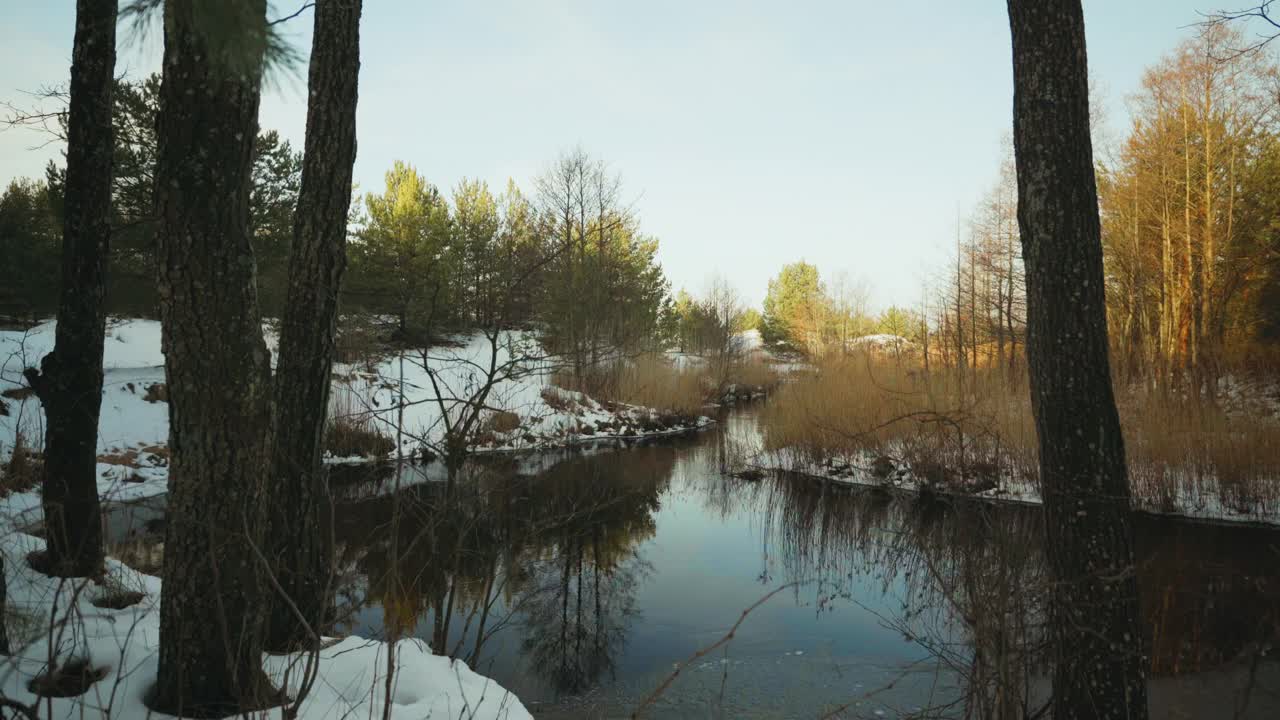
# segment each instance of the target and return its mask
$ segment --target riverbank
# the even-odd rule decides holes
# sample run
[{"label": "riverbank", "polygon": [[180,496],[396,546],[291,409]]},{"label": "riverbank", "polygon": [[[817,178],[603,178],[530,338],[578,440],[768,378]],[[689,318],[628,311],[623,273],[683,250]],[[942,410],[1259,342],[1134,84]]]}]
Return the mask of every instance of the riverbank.
[{"label": "riverbank", "polygon": [[[855,485],[880,486],[906,492],[950,494],[1023,503],[1039,504],[1038,443],[1025,376],[1003,368],[927,369],[915,359],[860,354],[823,360],[778,391],[761,412],[761,442],[743,453],[742,465],[762,470],[782,470]],[[1162,391],[1143,384],[1116,384],[1134,509],[1142,512],[1224,522],[1280,524],[1280,387],[1269,376],[1240,374],[1222,379],[1215,399],[1195,399],[1173,390]]]},{"label": "riverbank", "polygon": [[[156,676],[159,647],[159,616],[163,582],[108,557],[104,575],[99,579],[61,580],[30,569],[26,557],[45,548],[42,540],[14,529],[8,513],[0,509],[0,552],[4,553],[7,594],[5,616],[12,653],[0,660],[0,691],[6,699],[38,707],[49,717],[141,719],[156,716],[144,704]],[[263,667],[276,686],[285,690],[297,704],[295,717],[301,720],[333,720],[344,717],[381,717],[388,700],[396,713],[414,717],[445,717],[478,720],[523,720],[531,717],[517,698],[462,662],[435,655],[422,644],[410,641],[395,644],[394,681],[386,692],[387,643],[351,636],[328,642],[317,658],[315,679],[305,697],[298,695],[308,658],[307,654],[263,655]],[[49,675],[51,657],[62,670],[56,692],[74,695],[60,698],[34,692]],[[279,707],[253,717],[285,717]]]},{"label": "riverbank", "polygon": [[[326,456],[331,461],[380,461],[403,457],[430,457],[442,453],[448,433],[464,432],[470,452],[532,451],[606,440],[624,440],[695,432],[713,422],[701,410],[703,402],[663,409],[595,398],[557,386],[552,380],[563,364],[545,354],[528,333],[505,332],[493,337],[480,334],[456,337],[451,343],[422,352],[375,353],[357,362],[334,364],[329,441],[344,433],[355,442],[330,442]],[[167,465],[168,413],[158,321],[128,319],[111,321],[105,346],[103,399],[98,439],[99,475],[108,481],[104,490],[130,495],[129,484],[144,485],[163,476]],[[15,454],[38,451],[44,432],[43,410],[22,377],[23,368],[36,366],[53,345],[55,323],[47,322],[24,331],[0,330],[0,466],[6,466]],[[275,350],[275,338],[268,328],[265,336],[269,350]]]},{"label": "riverbank", "polygon": [[[58,682],[84,683],[84,691],[50,701],[54,714],[81,717],[146,717],[143,701],[157,663],[161,580],[109,557],[103,578],[60,582],[30,568],[26,557],[43,549],[43,541],[34,535],[43,520],[37,483],[44,424],[43,411],[22,377],[22,369],[37,365],[54,344],[52,322],[23,331],[0,331],[0,549],[4,553],[8,597],[6,616],[14,651],[0,685],[6,698],[35,703],[40,676],[50,671],[50,657],[59,659]],[[710,418],[595,399],[554,386],[548,380],[553,361],[539,357],[527,338],[513,333],[491,342],[482,336],[463,338],[415,364],[395,355],[335,366],[333,420],[362,422],[385,440],[381,453],[359,456],[328,454],[328,463],[375,463],[399,456],[417,459],[413,473],[396,487],[445,478],[443,463],[427,458],[470,406],[485,408],[467,450],[479,454],[519,453],[537,467],[539,454],[553,448],[598,446],[692,433],[714,424]],[[409,716],[513,720],[530,717],[517,698],[464,664],[432,653],[427,645],[410,639],[395,645],[395,679],[389,695],[383,692],[389,644],[352,635],[334,641],[320,654],[316,679],[296,718],[379,717],[387,701]],[[133,503],[165,494],[169,474],[168,415],[159,324],[146,319],[111,322],[106,344],[97,469],[99,494],[105,505]],[[279,686],[294,692],[306,660],[302,655],[264,656],[264,667]],[[494,364],[506,366],[499,374],[479,375]],[[490,384],[486,397],[474,393],[483,382]]]},{"label": "riverbank", "polygon": [[[885,456],[866,453],[853,457],[829,458],[820,462],[786,459],[787,452],[763,454],[734,472],[752,477],[764,472],[779,472],[813,480],[876,489],[920,497],[939,496],[974,499],[989,502],[1039,506],[1042,502],[1038,485],[1030,480],[1010,475],[994,476],[991,467],[981,468],[981,475],[967,480],[958,472],[951,478],[917,476],[910,467],[901,465]],[[1171,498],[1154,499],[1134,493],[1132,503],[1134,512],[1153,516],[1207,522],[1251,525],[1271,528],[1280,527],[1280,511],[1264,503],[1241,509],[1223,503],[1224,492],[1219,488],[1203,482],[1179,486],[1179,492]]]}]

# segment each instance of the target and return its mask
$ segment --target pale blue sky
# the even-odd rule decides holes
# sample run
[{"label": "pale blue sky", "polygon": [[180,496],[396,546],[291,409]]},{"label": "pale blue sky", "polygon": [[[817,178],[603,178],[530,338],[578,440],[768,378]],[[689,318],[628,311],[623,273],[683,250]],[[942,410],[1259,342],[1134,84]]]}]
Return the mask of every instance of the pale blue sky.
[{"label": "pale blue sky", "polygon": [[[786,2],[724,0],[365,0],[356,179],[365,190],[380,188],[383,173],[396,158],[409,161],[444,190],[464,176],[479,177],[499,189],[510,175],[524,188],[563,150],[580,144],[621,174],[647,231],[661,239],[661,260],[674,285],[700,291],[714,271],[729,277],[747,299],[758,303],[781,264],[804,258],[829,275],[840,269],[869,280],[876,305],[917,302],[921,286],[953,244],[957,207],[967,210],[996,176],[1001,140],[1011,125],[1011,67],[1005,2],[1001,0],[817,0]],[[1104,89],[1110,126],[1118,132],[1127,124],[1123,99],[1137,87],[1142,70],[1189,33],[1198,15],[1230,0],[1085,0],[1091,70]],[[0,97],[20,100],[20,92],[60,81],[68,74],[74,11],[72,0],[6,0],[0,54]],[[305,116],[304,73],[266,93],[260,121],[301,145]],[[30,151],[38,136],[20,131],[0,132],[0,181],[16,175],[39,175],[52,150]],[[158,68],[159,40],[122,47],[117,64],[142,74]],[[311,20],[310,13],[290,23],[305,57]],[[281,13],[297,6],[275,0]]]}]

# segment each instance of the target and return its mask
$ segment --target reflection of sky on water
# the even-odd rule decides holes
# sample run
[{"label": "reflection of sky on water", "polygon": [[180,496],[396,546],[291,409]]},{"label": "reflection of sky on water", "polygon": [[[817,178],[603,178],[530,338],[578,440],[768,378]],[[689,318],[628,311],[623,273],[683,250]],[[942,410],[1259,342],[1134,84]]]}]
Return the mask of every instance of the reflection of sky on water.
[{"label": "reflection of sky on water", "polygon": [[[646,466],[663,476],[647,479],[657,488],[659,509],[651,516],[657,532],[633,545],[635,580],[624,590],[631,593],[636,615],[626,618],[624,638],[612,651],[612,668],[577,698],[560,698],[522,644],[537,629],[512,626],[498,633],[488,644],[477,667],[517,693],[530,707],[557,704],[589,716],[606,708],[627,708],[656,687],[677,664],[724,635],[745,609],[774,589],[795,579],[769,544],[763,494],[738,492],[740,483],[721,477],[716,465],[725,449],[716,433],[676,447],[660,446],[627,452],[660,457]],[[726,651],[720,649],[688,667],[655,707],[656,716],[705,715],[714,708],[731,716],[775,716],[784,711],[808,708],[806,715],[892,682],[904,665],[925,655],[896,631],[884,627],[874,612],[889,616],[900,606],[901,584],[894,580],[886,596],[879,578],[840,583],[852,596],[818,607],[818,597],[823,590],[811,583],[787,589],[750,613]],[[936,679],[931,675],[898,681],[897,688],[878,698],[906,708]],[[374,605],[358,610],[349,629],[356,634],[381,634],[383,610]],[[413,634],[428,641],[434,617],[428,610]],[[752,426],[739,420],[728,425],[731,434],[750,433]],[[615,482],[615,477],[600,477],[599,482]],[[554,641],[555,629],[545,629]],[[529,490],[539,491],[536,479]]]},{"label": "reflection of sky on water", "polygon": [[[1022,598],[1041,573],[1039,510],[956,500],[940,505],[793,477],[743,481],[720,472],[739,450],[759,441],[751,414],[738,412],[712,431],[690,440],[612,451],[601,449],[484,462],[483,472],[450,486],[433,477],[401,493],[406,543],[426,541],[400,558],[401,588],[389,592],[388,470],[356,466],[340,484],[338,521],[340,606],[351,613],[336,631],[380,638],[386,617],[381,597],[424,643],[434,641],[435,607],[449,588],[461,588],[445,647],[453,653],[473,602],[497,567],[517,570],[513,582],[494,595],[493,617],[511,621],[489,639],[473,666],[518,694],[541,718],[624,717],[690,655],[720,639],[747,608],[775,588],[796,580],[810,581],[776,595],[746,618],[730,645],[694,661],[645,715],[658,718],[817,717],[841,703],[856,702],[850,717],[895,717],[955,699],[964,693],[963,678],[903,634],[950,642],[953,662],[968,663],[974,638],[997,640],[1011,632],[1006,622],[987,623],[985,633],[962,631],[952,611],[959,601],[969,616],[982,617],[983,605]],[[1152,669],[1152,718],[1234,715],[1249,680],[1249,661],[1280,636],[1280,532],[1137,517],[1136,542]],[[152,544],[163,526],[163,497],[139,503],[107,505],[104,519],[107,536],[115,547]],[[1258,664],[1246,717],[1280,717],[1280,664],[1270,654]],[[1023,640],[1034,641],[1044,614],[1036,601],[1005,607],[1033,630]],[[465,558],[452,568],[439,566],[452,541]],[[1031,695],[1043,696],[1042,670],[1031,670]],[[1013,660],[1026,662],[1025,643],[1015,639]],[[939,576],[954,584],[948,598],[936,590]],[[430,476],[434,469],[410,468],[407,477]]]},{"label": "reflection of sky on water", "polygon": [[[1018,584],[1038,575],[1039,511],[969,504],[942,508],[790,477],[746,483],[719,472],[734,451],[757,442],[753,417],[744,413],[695,440],[578,457],[568,452],[540,476],[507,486],[461,511],[476,513],[499,534],[534,519],[552,529],[516,532],[530,576],[495,606],[494,614],[513,620],[486,643],[476,667],[519,695],[529,707],[545,717],[622,717],[664,680],[676,665],[722,637],[745,609],[773,589],[796,580],[811,581],[780,593],[750,614],[729,646],[694,661],[646,715],[652,717],[812,717],[871,693],[853,709],[860,716],[899,716],[921,706],[944,704],[960,696],[962,678],[903,635],[902,619],[908,608],[925,610],[904,625],[945,641],[963,640],[941,595],[921,592],[924,556],[944,573],[971,573],[986,600],[1021,593]],[[1276,535],[1145,520],[1139,523],[1144,574],[1176,601],[1155,622],[1172,642],[1161,648],[1156,664],[1207,668],[1246,647],[1266,621],[1224,622],[1223,618],[1269,615],[1264,604],[1276,598],[1273,576],[1256,590],[1233,580],[1259,571],[1240,564],[1239,548],[1275,542]],[[1200,674],[1215,683],[1209,693],[1199,680],[1161,680],[1153,689],[1153,708],[1232,697],[1240,674]],[[381,634],[384,610],[376,604],[359,609],[345,630],[370,637]],[[416,598],[424,610],[412,634],[430,643],[435,619],[429,598]],[[574,529],[562,535],[556,508],[587,506],[603,497],[606,509],[579,511],[563,524]],[[377,506],[354,527],[383,523],[385,507]],[[982,584],[994,578],[1016,584],[984,596]],[[455,609],[448,648],[467,619]],[[592,573],[593,558],[611,558],[612,571]],[[969,645],[957,644],[952,659],[968,662]],[[384,546],[376,543],[354,555],[374,558]],[[441,494],[438,483],[415,490],[428,498]],[[472,573],[488,550],[473,547]],[[1265,698],[1250,709],[1267,718]],[[1231,567],[1225,575],[1203,568],[1215,564]],[[410,567],[401,573],[448,577]],[[1277,675],[1273,662],[1262,671],[1271,680]],[[1214,596],[1202,602],[1203,587],[1214,587]],[[1200,644],[1186,654],[1184,636]],[[509,614],[507,601],[518,603],[521,612]],[[483,514],[502,507],[503,518]],[[1032,694],[1043,690],[1033,677]]]}]

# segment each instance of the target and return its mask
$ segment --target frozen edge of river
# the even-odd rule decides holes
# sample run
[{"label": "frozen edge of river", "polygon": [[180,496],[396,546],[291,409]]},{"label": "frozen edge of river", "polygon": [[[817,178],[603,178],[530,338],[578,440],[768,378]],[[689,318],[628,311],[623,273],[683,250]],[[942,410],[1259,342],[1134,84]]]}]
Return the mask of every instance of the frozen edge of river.
[{"label": "frozen edge of river", "polygon": [[[797,453],[781,450],[760,453],[745,467],[757,471],[787,473],[811,479],[870,489],[880,489],[915,496],[931,493],[942,497],[971,499],[986,502],[1040,506],[1042,502],[1038,489],[1032,483],[1007,476],[1001,477],[996,488],[974,492],[925,484],[908,470],[897,469],[886,478],[877,477],[872,470],[873,454],[867,453],[860,457],[830,459],[824,462],[788,459]],[[1280,527],[1280,512],[1269,512],[1263,507],[1251,512],[1238,512],[1224,505],[1215,488],[1202,488],[1200,495],[1191,495],[1180,485],[1174,503],[1175,509],[1158,508],[1142,498],[1133,498],[1133,512],[1159,517],[1192,521],[1263,527],[1273,529]]]}]

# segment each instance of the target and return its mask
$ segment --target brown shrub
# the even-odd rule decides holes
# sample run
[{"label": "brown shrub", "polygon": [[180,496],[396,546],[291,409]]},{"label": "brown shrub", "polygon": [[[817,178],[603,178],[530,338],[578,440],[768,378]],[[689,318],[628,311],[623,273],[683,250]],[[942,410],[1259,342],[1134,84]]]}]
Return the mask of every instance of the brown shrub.
[{"label": "brown shrub", "polygon": [[743,362],[735,364],[728,370],[727,378],[730,383],[768,391],[776,387],[780,382],[781,376],[774,365],[757,356]]},{"label": "brown shrub", "polygon": [[87,692],[92,685],[106,676],[107,672],[106,668],[96,668],[90,665],[88,660],[76,659],[37,675],[28,683],[28,690],[37,696],[62,698],[79,696]]},{"label": "brown shrub", "polygon": [[0,484],[0,495],[31,490],[40,484],[43,470],[43,459],[42,454],[29,448],[23,433],[18,432],[15,438],[15,443],[12,454],[5,468]]},{"label": "brown shrub", "polygon": [[323,443],[323,451],[337,457],[351,457],[356,456],[369,458],[384,457],[395,449],[395,442],[376,430],[371,419],[332,418],[326,428]]},{"label": "brown shrub", "polygon": [[[564,413],[572,410],[575,405],[574,401],[566,397],[557,391],[556,387],[543,387],[540,393],[541,397],[547,405],[558,412]],[[572,378],[556,376],[553,380],[554,385],[568,389],[564,383],[572,383]]]},{"label": "brown shrub", "polygon": [[332,397],[329,409],[329,416],[322,442],[323,452],[339,457],[352,457],[381,458],[395,450],[395,441],[378,431],[374,415],[363,408],[355,392],[348,387],[338,388]]},{"label": "brown shrub", "polygon": [[495,411],[487,415],[482,422],[481,429],[481,433],[494,433],[503,434],[512,432],[519,429],[522,424],[520,416],[516,413],[505,411]]},{"label": "brown shrub", "polygon": [[165,383],[153,383],[146,386],[145,390],[144,401],[151,403],[164,402],[168,403],[168,398],[167,387]]}]

